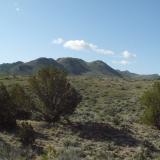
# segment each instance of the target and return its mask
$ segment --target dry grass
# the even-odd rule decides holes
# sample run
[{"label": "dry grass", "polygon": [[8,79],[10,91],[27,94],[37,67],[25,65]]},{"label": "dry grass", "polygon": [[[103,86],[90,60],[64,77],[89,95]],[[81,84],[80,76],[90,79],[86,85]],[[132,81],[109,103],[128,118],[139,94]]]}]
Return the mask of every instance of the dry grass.
[{"label": "dry grass", "polygon": [[[79,106],[75,114],[71,118],[71,124],[63,123],[52,125],[52,126],[44,122],[30,121],[32,125],[37,133],[36,142],[36,146],[42,148],[46,152],[50,146],[55,149],[58,155],[64,156],[72,158],[77,154],[79,159],[92,160],[123,159],[129,160],[148,159],[155,159],[160,157],[160,131],[149,126],[146,126],[140,123],[139,118],[143,112],[144,107],[139,104],[139,99],[143,92],[153,84],[153,81],[136,81],[134,80],[128,81],[121,79],[116,79],[104,77],[94,77],[81,76],[77,77],[70,77],[71,83],[80,91],[83,96],[83,100]],[[0,132],[0,137],[2,140],[11,145],[15,145],[19,147],[19,142],[15,135],[10,133],[4,133]],[[21,83],[27,84],[25,80],[22,80]],[[6,84],[11,84],[5,81]]]}]

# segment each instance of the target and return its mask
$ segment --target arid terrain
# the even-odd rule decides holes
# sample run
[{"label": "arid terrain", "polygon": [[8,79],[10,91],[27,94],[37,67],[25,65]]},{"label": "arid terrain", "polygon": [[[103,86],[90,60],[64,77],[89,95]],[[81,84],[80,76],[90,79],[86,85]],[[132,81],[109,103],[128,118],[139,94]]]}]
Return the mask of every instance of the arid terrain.
[{"label": "arid terrain", "polygon": [[[104,160],[124,159],[128,160],[133,159],[137,160],[140,159],[154,159],[158,160],[160,156],[160,137],[159,139],[160,132],[158,129],[142,124],[140,119],[145,107],[140,104],[140,98],[144,91],[150,88],[154,81],[148,80],[126,80],[119,78],[110,78],[103,76],[96,77],[90,76],[73,76],[68,79],[76,89],[80,91],[81,95],[83,95],[83,99],[76,111],[75,114],[70,117],[70,123],[63,122],[52,125],[50,125],[42,121],[30,120],[29,122],[33,127],[37,134],[35,143],[36,147],[36,152],[39,151],[41,155],[35,155],[41,159],[42,150],[44,152],[49,150],[54,156],[59,155],[59,159],[63,159],[63,157],[68,157],[68,159]],[[18,148],[23,148],[15,133],[1,132],[0,137],[1,140],[16,150]],[[1,81],[5,83],[8,87],[14,83],[19,83],[23,85],[27,88],[27,77],[22,77],[2,77]],[[35,151],[30,150],[31,154]]]}]

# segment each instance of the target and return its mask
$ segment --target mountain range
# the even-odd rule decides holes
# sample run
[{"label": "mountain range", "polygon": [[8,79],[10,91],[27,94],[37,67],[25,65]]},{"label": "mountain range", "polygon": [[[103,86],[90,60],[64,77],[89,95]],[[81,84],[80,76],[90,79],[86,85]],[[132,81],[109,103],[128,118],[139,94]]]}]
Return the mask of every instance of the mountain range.
[{"label": "mountain range", "polygon": [[128,78],[145,79],[159,79],[159,75],[158,74],[148,75],[141,75],[129,72],[130,71],[122,71],[116,70],[111,67],[102,61],[99,60],[91,62],[87,62],[81,59],[68,57],[66,58],[60,58],[56,60],[55,60],[51,58],[39,58],[35,60],[28,62],[25,63],[20,61],[13,63],[5,63],[0,65],[0,74],[7,75],[15,74],[16,75],[31,75],[35,73],[39,70],[46,67],[53,67],[67,71],[69,75],[104,75],[112,77]]}]

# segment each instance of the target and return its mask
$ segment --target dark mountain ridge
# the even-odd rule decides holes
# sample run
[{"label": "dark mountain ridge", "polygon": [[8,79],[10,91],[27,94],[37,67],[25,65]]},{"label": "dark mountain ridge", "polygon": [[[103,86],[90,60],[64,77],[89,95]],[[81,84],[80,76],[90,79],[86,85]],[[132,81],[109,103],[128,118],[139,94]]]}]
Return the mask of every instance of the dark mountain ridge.
[{"label": "dark mountain ridge", "polygon": [[57,62],[63,66],[66,70],[68,73],[75,75],[80,75],[91,71],[87,63],[88,62],[86,62],[83,60],[77,58],[73,58],[70,57],[66,58],[61,58],[57,59]]},{"label": "dark mountain ridge", "polygon": [[66,58],[60,58],[56,60],[55,60],[51,58],[46,58],[42,57],[35,60],[30,61],[25,63],[20,61],[13,63],[5,63],[0,65],[0,74],[8,75],[12,74],[19,75],[31,75],[35,73],[39,70],[46,67],[53,67],[67,71],[69,75],[104,75],[112,77],[130,78],[139,79],[159,79],[159,75],[158,74],[148,75],[141,75],[129,72],[130,71],[122,71],[116,70],[111,67],[104,62],[99,60],[91,62],[87,62],[81,59],[68,57]]},{"label": "dark mountain ridge", "polygon": [[129,78],[136,79],[146,79],[151,80],[160,79],[160,76],[157,74],[148,74],[150,75],[139,74],[133,73],[127,70],[125,71],[116,70],[124,77],[127,78],[131,79]]}]

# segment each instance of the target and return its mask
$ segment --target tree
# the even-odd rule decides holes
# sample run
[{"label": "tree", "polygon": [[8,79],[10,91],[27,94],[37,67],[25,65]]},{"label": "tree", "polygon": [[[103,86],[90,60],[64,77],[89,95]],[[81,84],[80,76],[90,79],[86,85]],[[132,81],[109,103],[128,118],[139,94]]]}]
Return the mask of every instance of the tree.
[{"label": "tree", "polygon": [[58,121],[61,117],[65,117],[68,116],[74,112],[77,106],[81,100],[81,96],[71,85],[68,81],[67,78],[66,74],[62,71],[57,69],[50,68],[46,68],[39,71],[36,76],[34,76],[29,79],[29,83],[33,91],[37,96],[41,102],[42,102],[43,106],[40,110],[45,120],[49,122],[54,122]]},{"label": "tree", "polygon": [[22,86],[18,84],[13,84],[15,85],[12,85],[9,91],[9,93],[15,108],[14,107],[16,114],[16,119],[26,119],[30,117],[32,108],[33,108],[33,104],[31,99],[27,94],[23,87]]},{"label": "tree", "polygon": [[156,127],[160,128],[160,82],[155,82],[152,88],[144,93],[141,99],[142,104],[145,106],[146,106],[142,119],[143,122],[147,124],[156,126]]},{"label": "tree", "polygon": [[16,124],[15,113],[14,109],[14,105],[12,103],[11,99],[7,90],[3,83],[0,83],[0,127],[3,129],[9,129],[15,126]]}]

